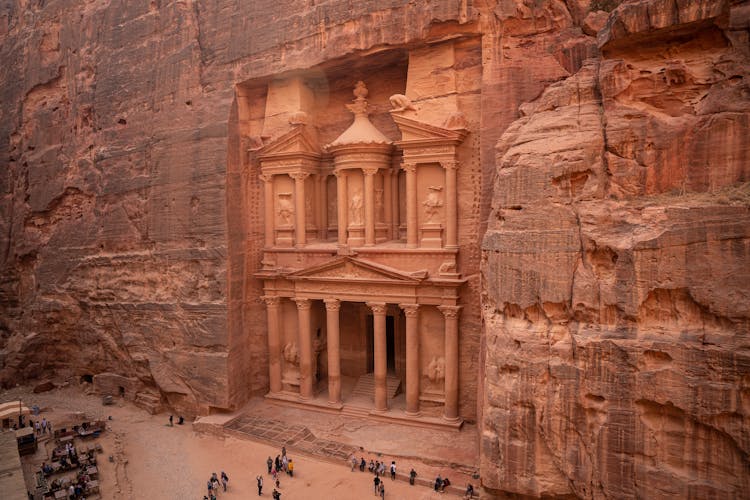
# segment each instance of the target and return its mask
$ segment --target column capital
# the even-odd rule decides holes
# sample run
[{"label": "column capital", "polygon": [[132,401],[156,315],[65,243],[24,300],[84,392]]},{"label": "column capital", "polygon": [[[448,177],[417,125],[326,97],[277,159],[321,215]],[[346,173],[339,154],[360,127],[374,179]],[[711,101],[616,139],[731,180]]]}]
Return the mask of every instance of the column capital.
[{"label": "column capital", "polygon": [[281,297],[277,296],[270,296],[266,295],[260,297],[263,302],[265,302],[266,306],[270,307],[279,305]]},{"label": "column capital", "polygon": [[361,169],[365,176],[372,176],[376,174],[380,168],[376,167],[366,167]]},{"label": "column capital", "polygon": [[419,304],[399,304],[399,306],[404,312],[405,316],[410,317],[414,317],[416,316],[418,312]]},{"label": "column capital", "polygon": [[463,306],[445,305],[443,306],[438,306],[438,308],[443,314],[447,318],[457,318]]},{"label": "column capital", "polygon": [[459,162],[456,160],[442,160],[441,159],[440,164],[445,170],[457,170],[459,166]]},{"label": "column capital", "polygon": [[404,171],[414,173],[412,172],[416,172],[417,163],[415,162],[402,162],[401,167]]},{"label": "column capital", "polygon": [[311,176],[309,172],[291,172],[293,173],[289,173],[289,176],[296,181],[304,181],[307,177]]},{"label": "column capital", "polygon": [[295,298],[297,297],[291,299],[296,303],[298,310],[309,310],[311,307],[311,300],[307,298]]},{"label": "column capital", "polygon": [[258,177],[262,182],[267,183],[272,181],[273,177],[274,174],[263,173],[258,176]]},{"label": "column capital", "polygon": [[380,315],[385,314],[386,308],[386,303],[376,302],[367,302],[366,305],[371,308],[373,314],[377,314]]},{"label": "column capital", "polygon": [[326,298],[325,300],[324,298],[325,307],[327,311],[338,311],[340,308],[341,302],[339,299],[331,298]]}]

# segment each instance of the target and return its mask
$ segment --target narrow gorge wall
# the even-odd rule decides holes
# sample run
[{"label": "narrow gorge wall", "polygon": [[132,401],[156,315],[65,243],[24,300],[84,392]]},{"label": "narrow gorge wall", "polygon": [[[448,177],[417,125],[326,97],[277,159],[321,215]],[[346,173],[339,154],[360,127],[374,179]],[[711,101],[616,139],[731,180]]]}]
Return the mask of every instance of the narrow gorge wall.
[{"label": "narrow gorge wall", "polygon": [[550,86],[538,99],[521,107],[522,117],[513,123],[499,141],[491,220],[483,243],[484,315],[487,352],[481,470],[486,491],[587,498],[740,498],[750,489],[750,142],[750,94],[747,2],[638,0],[624,3],[612,14],[597,39],[603,57],[589,60],[575,76]]}]

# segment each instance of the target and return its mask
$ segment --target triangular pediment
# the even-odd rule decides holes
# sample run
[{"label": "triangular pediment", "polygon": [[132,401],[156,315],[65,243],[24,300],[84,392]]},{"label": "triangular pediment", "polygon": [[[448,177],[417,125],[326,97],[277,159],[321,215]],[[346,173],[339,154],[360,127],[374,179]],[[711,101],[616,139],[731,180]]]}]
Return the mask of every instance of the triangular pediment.
[{"label": "triangular pediment", "polygon": [[399,282],[405,284],[417,284],[426,276],[426,271],[412,272],[404,272],[372,262],[352,257],[342,257],[318,266],[314,266],[288,274],[286,279],[295,280],[355,281],[370,282]]},{"label": "triangular pediment", "polygon": [[392,116],[394,121],[398,126],[402,134],[402,142],[416,140],[430,140],[438,142],[444,141],[448,143],[460,143],[466,135],[466,130],[462,129],[457,130],[444,128],[402,116],[394,113]]},{"label": "triangular pediment", "polygon": [[268,143],[258,152],[261,159],[271,158],[279,156],[288,156],[296,154],[305,155],[321,155],[321,150],[317,140],[317,134],[312,126],[303,124],[296,124],[292,129]]}]

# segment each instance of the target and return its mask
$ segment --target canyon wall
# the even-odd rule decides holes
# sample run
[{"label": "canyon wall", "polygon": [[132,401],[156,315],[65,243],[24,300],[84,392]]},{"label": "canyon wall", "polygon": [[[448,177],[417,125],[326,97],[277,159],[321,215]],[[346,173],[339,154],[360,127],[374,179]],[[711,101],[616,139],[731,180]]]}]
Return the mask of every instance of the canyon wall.
[{"label": "canyon wall", "polygon": [[497,144],[497,167],[490,224],[483,243],[483,302],[487,351],[482,450],[483,485],[494,494],[506,491],[533,496],[573,496],[581,498],[741,498],[750,488],[750,158],[749,6],[747,2],[634,0],[615,9],[597,38],[602,57],[588,60],[575,76],[549,86],[539,98],[520,107],[522,116],[509,127]]},{"label": "canyon wall", "polygon": [[504,495],[603,497],[739,497],[749,490],[750,357],[748,353],[750,196],[748,46],[749,1],[732,0],[629,0],[615,9],[620,0],[202,0],[172,1],[95,0],[20,0],[0,2],[0,159],[6,167],[0,182],[0,383],[5,386],[46,378],[85,380],[154,410],[166,404],[189,414],[236,407],[268,388],[265,316],[258,279],[263,240],[261,187],[249,153],[260,140],[250,92],[276,76],[320,66],[344,83],[351,68],[367,73],[362,62],[456,38],[480,41],[473,61],[455,61],[460,68],[481,64],[478,133],[467,140],[476,146],[481,197],[473,202],[486,225],[476,235],[476,252],[461,258],[482,260],[482,276],[470,276],[461,301],[482,307],[481,360],[462,358],[463,368],[476,366],[482,485],[487,498]]}]

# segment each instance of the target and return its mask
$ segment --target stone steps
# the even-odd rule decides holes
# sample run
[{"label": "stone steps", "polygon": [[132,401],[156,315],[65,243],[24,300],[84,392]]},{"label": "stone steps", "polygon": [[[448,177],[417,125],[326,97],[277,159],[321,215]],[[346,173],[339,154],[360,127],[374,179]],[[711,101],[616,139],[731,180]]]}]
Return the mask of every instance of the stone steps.
[{"label": "stone steps", "polygon": [[[372,402],[374,401],[375,386],[374,373],[367,373],[359,378],[350,396],[350,399],[357,400],[362,400]],[[387,392],[387,398],[392,399],[398,392],[401,382],[398,377],[389,374],[386,378]]]}]

